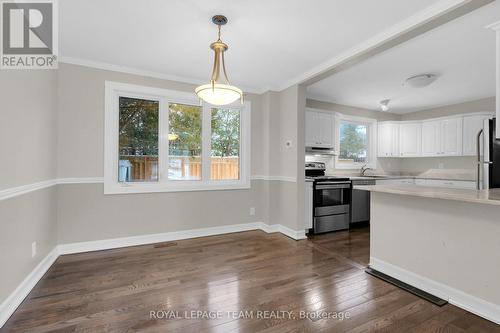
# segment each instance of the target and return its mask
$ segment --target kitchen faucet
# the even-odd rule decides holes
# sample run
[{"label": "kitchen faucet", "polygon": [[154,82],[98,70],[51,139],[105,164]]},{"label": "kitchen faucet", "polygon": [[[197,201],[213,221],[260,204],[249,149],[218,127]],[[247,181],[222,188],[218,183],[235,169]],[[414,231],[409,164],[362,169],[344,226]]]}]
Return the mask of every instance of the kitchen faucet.
[{"label": "kitchen faucet", "polygon": [[372,168],[368,167],[367,168],[367,164],[364,164],[360,169],[360,176],[365,176],[365,172],[368,170],[373,170]]}]

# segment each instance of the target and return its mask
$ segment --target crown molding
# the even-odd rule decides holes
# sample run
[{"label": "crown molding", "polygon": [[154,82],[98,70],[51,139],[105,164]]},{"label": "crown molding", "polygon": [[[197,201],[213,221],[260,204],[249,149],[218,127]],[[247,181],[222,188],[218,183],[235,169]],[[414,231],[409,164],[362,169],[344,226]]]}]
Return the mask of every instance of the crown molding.
[{"label": "crown molding", "polygon": [[498,32],[499,30],[500,32],[500,21],[493,23],[486,26],[484,27],[487,29],[491,29]]},{"label": "crown molding", "polygon": [[[117,65],[108,63],[73,57],[61,56],[59,59],[59,63],[63,63],[68,64],[110,71],[153,78],[194,85],[195,86],[205,84],[208,82],[199,79],[187,77],[172,75],[159,72],[143,70],[138,68]],[[266,89],[261,89],[242,86],[238,85],[245,93],[257,94],[261,94],[267,91]]]}]

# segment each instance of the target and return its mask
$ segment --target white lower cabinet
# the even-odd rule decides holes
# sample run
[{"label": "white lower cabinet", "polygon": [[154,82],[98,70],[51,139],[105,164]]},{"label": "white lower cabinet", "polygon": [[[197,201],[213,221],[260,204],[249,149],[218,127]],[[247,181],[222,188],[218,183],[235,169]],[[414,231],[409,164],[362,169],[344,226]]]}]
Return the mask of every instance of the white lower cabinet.
[{"label": "white lower cabinet", "polygon": [[417,179],[416,185],[435,187],[454,188],[463,189],[475,189],[476,185],[474,181],[451,180],[426,179]]},{"label": "white lower cabinet", "polygon": [[312,228],[313,226],[313,182],[306,182],[305,185],[305,229],[307,230]]},{"label": "white lower cabinet", "polygon": [[376,183],[378,185],[413,185],[435,187],[456,188],[469,189],[475,189],[475,181],[450,180],[429,179],[417,178],[409,178],[407,179],[389,179],[377,180]]},{"label": "white lower cabinet", "polygon": [[377,180],[376,183],[378,185],[410,185],[415,184],[415,180],[413,178],[409,178],[407,179],[389,179]]}]

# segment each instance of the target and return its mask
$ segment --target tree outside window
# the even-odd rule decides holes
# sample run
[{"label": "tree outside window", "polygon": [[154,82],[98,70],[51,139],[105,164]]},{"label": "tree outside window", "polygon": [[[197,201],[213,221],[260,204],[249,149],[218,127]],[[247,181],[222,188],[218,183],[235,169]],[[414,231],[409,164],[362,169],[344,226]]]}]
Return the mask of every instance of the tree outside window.
[{"label": "tree outside window", "polygon": [[368,126],[365,124],[345,121],[341,121],[339,128],[340,140],[340,150],[338,160],[338,164],[364,164],[368,162],[368,153],[369,149],[368,134]]},{"label": "tree outside window", "polygon": [[119,97],[119,158],[118,175],[119,181],[133,182],[158,181],[158,134],[159,102],[154,100],[149,100],[125,97]]}]

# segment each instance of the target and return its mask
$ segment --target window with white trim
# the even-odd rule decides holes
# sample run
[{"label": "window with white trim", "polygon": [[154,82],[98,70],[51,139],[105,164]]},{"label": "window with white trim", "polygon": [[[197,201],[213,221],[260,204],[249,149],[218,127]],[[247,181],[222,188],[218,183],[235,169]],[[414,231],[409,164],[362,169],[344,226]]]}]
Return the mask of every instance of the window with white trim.
[{"label": "window with white trim", "polygon": [[250,102],[238,103],[222,107],[205,104],[201,106],[194,93],[161,89],[106,81],[105,105],[105,193],[133,193],[230,189],[250,187]]},{"label": "window with white trim", "polygon": [[345,169],[357,169],[364,165],[375,167],[375,160],[376,154],[375,150],[376,134],[376,120],[345,116],[339,116],[336,122],[337,146],[338,156],[336,156],[336,168]]}]

